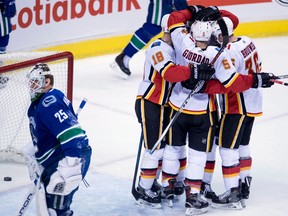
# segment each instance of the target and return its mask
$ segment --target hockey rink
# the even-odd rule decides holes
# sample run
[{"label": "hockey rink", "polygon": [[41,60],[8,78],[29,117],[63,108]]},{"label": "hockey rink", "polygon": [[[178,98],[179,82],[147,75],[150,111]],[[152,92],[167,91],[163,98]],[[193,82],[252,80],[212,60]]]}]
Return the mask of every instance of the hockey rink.
[{"label": "hockey rink", "polygon": [[[183,195],[179,201],[175,202],[173,209],[163,204],[162,209],[153,209],[137,206],[131,193],[131,188],[140,136],[140,127],[134,111],[134,105],[139,83],[142,77],[145,50],[140,52],[131,59],[130,66],[133,75],[127,80],[121,79],[109,66],[117,54],[89,58],[75,61],[73,103],[75,111],[82,99],[87,97],[88,101],[79,116],[79,121],[87,133],[93,150],[91,166],[86,178],[90,186],[88,188],[82,183],[79,190],[75,195],[74,201],[71,206],[76,216],[143,216],[147,215],[160,216],[185,216],[185,199]],[[247,208],[240,210],[222,210],[210,208],[205,215],[226,216],[233,214],[233,216],[284,216],[288,215],[288,168],[287,164],[288,146],[288,86],[276,84],[269,89],[264,89],[263,116],[256,119],[251,139],[251,150],[253,159],[251,193],[250,199],[246,202]],[[25,196],[31,183],[28,174],[28,169],[22,164],[0,162],[0,215],[7,216],[12,216],[16,215],[24,201]],[[271,72],[277,75],[288,74],[287,66],[288,46],[288,36],[254,39],[263,63],[263,72]],[[221,162],[217,151],[216,167],[212,187],[217,194],[222,194],[224,190],[221,167]],[[29,207],[26,215],[36,216],[35,198]],[[7,182],[2,179],[6,176],[12,176],[12,181]]]}]

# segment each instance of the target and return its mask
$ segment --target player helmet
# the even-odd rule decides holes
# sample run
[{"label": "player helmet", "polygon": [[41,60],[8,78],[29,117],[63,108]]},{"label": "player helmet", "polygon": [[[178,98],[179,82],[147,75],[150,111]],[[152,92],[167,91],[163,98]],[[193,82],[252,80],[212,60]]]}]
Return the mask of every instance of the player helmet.
[{"label": "player helmet", "polygon": [[165,33],[169,33],[168,25],[168,21],[170,14],[167,14],[163,16],[161,22],[162,31]]},{"label": "player helmet", "polygon": [[[230,36],[233,34],[234,34],[233,23],[228,17],[223,17],[223,19],[227,27],[229,37]],[[221,35],[221,30],[218,24],[215,27],[213,34],[218,38],[219,38],[220,33]]]},{"label": "player helmet", "polygon": [[33,101],[37,99],[44,91],[45,83],[45,79],[46,79],[45,75],[52,75],[49,68],[47,64],[41,63],[37,63],[34,67],[27,75],[28,81],[28,85],[30,92],[31,100]]},{"label": "player helmet", "polygon": [[210,22],[205,21],[195,21],[191,26],[191,34],[195,40],[200,41],[205,41],[205,42],[209,41],[210,38],[213,30],[211,25]]}]

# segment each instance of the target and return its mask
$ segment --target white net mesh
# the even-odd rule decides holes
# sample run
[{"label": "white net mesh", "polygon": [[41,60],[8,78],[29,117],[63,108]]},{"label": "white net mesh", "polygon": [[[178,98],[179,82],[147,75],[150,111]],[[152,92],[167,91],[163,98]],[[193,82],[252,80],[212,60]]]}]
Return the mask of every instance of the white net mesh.
[{"label": "white net mesh", "polygon": [[[69,91],[72,96],[72,85],[68,85],[68,76],[73,76],[73,58],[70,57],[71,53],[67,53],[67,57],[65,57],[65,53],[51,52],[21,52],[19,53],[12,53],[0,55],[0,72],[0,77],[6,77],[9,79],[5,86],[0,89],[0,96],[1,100],[0,105],[0,160],[23,162],[24,160],[21,153],[21,148],[31,141],[27,111],[30,104],[30,98],[28,85],[28,81],[26,77],[27,73],[32,69],[34,65],[40,62],[43,63],[47,63],[55,78],[55,82],[54,87],[63,91],[67,95]],[[72,61],[72,65],[68,63],[68,60]]]}]

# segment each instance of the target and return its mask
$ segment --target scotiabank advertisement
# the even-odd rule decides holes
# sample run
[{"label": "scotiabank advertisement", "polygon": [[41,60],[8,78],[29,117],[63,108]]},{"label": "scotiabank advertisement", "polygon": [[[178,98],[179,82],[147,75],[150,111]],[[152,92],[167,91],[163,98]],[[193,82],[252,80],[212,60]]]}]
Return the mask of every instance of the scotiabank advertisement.
[{"label": "scotiabank advertisement", "polygon": [[[123,35],[131,34],[144,23],[146,18],[149,0],[28,0],[16,0],[17,14],[12,20],[13,26],[13,31],[10,36],[10,42],[6,51],[27,51],[45,47],[80,41],[91,39],[113,37]],[[221,9],[229,10],[237,15],[241,22],[250,22],[270,20],[279,20],[288,19],[288,0],[212,0],[187,0],[188,4],[199,4],[207,6],[212,5],[217,5]]]}]

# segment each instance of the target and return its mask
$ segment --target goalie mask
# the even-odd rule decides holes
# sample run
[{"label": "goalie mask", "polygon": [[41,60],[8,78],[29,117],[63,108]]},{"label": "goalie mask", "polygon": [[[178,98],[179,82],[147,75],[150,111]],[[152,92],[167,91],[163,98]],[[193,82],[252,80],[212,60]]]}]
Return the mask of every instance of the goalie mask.
[{"label": "goalie mask", "polygon": [[27,75],[28,81],[28,85],[30,92],[30,96],[32,101],[36,100],[43,92],[44,94],[45,86],[45,79],[46,79],[45,75],[52,75],[49,68],[47,64],[41,63],[39,63],[34,66],[34,67]]},{"label": "goalie mask", "polygon": [[209,41],[213,30],[210,22],[206,21],[195,21],[191,26],[191,32],[190,32],[193,37],[196,41],[202,41],[207,42]]}]

